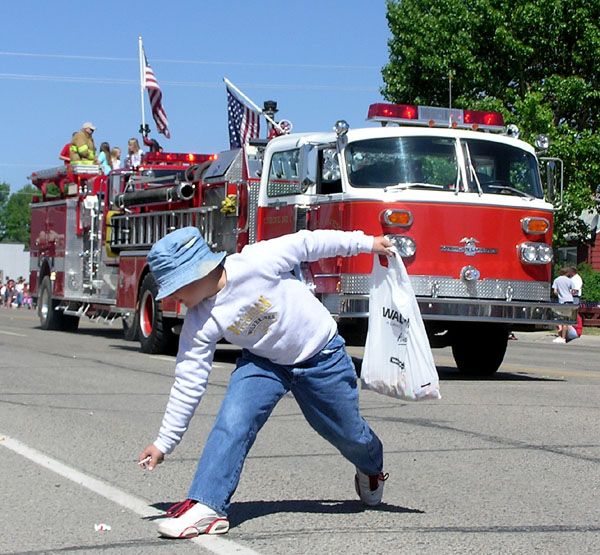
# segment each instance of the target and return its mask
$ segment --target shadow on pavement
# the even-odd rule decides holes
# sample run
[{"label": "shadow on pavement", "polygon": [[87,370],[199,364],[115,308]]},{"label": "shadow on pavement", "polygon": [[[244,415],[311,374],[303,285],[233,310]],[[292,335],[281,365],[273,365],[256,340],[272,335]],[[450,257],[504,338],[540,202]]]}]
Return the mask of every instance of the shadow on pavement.
[{"label": "shadow on pavement", "polygon": [[[272,514],[281,513],[332,514],[354,514],[361,513],[367,510],[372,511],[392,513],[403,513],[424,514],[423,510],[410,508],[383,503],[376,507],[366,508],[359,500],[323,500],[297,499],[295,500],[267,501],[249,501],[232,503],[228,517],[232,526],[237,526],[247,521]],[[150,505],[156,509],[165,511],[174,503],[168,502],[159,502]],[[145,520],[157,520],[162,516],[145,517]]]},{"label": "shadow on pavement", "polygon": [[[503,372],[501,368],[498,372],[488,377],[476,376],[470,376],[462,374],[454,367],[442,366],[436,366],[438,374],[440,380],[453,381],[465,381],[469,382],[478,381],[521,381],[525,382],[530,381],[534,382],[538,381],[545,382],[563,382],[566,380],[559,378],[555,378],[516,373]],[[355,366],[357,374],[360,378],[362,363],[362,359],[357,357],[351,357]]]},{"label": "shadow on pavement", "polygon": [[565,381],[564,379],[548,377],[538,376],[530,374],[525,374],[505,372],[501,369],[494,374],[488,377],[473,377],[461,374],[455,367],[436,366],[440,380],[457,381],[526,381],[559,382]]}]

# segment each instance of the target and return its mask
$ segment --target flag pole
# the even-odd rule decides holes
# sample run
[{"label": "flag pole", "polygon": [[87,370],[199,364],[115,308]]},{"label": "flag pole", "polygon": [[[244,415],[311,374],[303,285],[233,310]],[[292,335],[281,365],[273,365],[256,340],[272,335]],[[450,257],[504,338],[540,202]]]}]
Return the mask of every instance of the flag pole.
[{"label": "flag pole", "polygon": [[224,77],[223,81],[247,102],[251,106],[260,114],[264,116],[266,120],[279,130],[281,133],[285,133],[285,130],[276,122],[269,116],[263,112],[264,111],[260,108],[248,97],[230,81]]},{"label": "flag pole", "polygon": [[140,73],[140,89],[141,111],[142,122],[141,129],[142,134],[144,135],[146,127],[145,120],[144,92],[145,87],[144,70],[145,65],[144,58],[144,54],[142,41],[142,37],[138,35],[138,42]]}]

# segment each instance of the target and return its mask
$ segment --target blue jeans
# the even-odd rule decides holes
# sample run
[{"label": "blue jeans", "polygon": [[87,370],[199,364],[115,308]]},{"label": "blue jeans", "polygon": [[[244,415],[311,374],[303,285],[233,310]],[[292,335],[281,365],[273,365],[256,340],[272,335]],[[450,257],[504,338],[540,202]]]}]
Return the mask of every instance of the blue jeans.
[{"label": "blue jeans", "polygon": [[277,403],[288,391],[292,392],[308,423],[325,439],[338,449],[342,455],[365,474],[374,475],[382,471],[383,461],[383,448],[379,439],[360,415],[358,397],[357,378],[352,360],[346,352],[344,339],[337,334],[320,352],[302,363],[292,366],[279,365],[244,350],[231,377],[226,394],[206,443],[187,497],[196,500],[221,513],[227,513],[231,498],[237,487],[244,461],[259,432]]}]

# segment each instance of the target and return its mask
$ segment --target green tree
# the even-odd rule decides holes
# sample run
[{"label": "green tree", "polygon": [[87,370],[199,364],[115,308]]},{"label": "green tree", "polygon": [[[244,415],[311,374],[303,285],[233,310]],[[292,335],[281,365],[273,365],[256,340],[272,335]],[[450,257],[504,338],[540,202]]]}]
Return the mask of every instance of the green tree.
[{"label": "green tree", "polygon": [[382,71],[384,82],[382,94],[391,101],[445,106],[449,102],[450,80],[454,107],[501,110],[507,123],[515,123],[521,130],[523,140],[531,142],[539,134],[546,134],[552,139],[548,155],[564,160],[565,191],[562,202],[556,198],[555,242],[560,245],[569,236],[585,240],[590,232],[578,217],[582,211],[594,207],[592,194],[600,182],[600,0],[387,0],[387,17],[392,36],[389,42],[390,60]]},{"label": "green tree", "polygon": [[10,196],[10,185],[2,181],[0,184],[0,241],[3,241],[6,231],[6,219],[5,213],[6,205]]},{"label": "green tree", "polygon": [[0,184],[0,219],[2,226],[0,240],[5,240],[23,243],[28,246],[29,242],[31,222],[31,214],[30,205],[33,195],[38,191],[33,185],[26,185],[18,191],[10,195],[2,205],[1,188]]}]

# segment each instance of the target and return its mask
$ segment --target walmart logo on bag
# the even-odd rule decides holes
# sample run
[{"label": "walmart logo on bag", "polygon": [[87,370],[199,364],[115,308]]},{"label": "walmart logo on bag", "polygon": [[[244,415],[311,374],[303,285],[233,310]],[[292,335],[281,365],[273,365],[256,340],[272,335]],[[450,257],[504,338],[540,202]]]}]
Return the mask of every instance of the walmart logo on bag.
[{"label": "walmart logo on bag", "polygon": [[392,308],[382,307],[383,317],[388,319],[397,321],[397,322],[402,324],[409,321],[405,319],[400,312]]},{"label": "walmart logo on bag", "polygon": [[382,307],[382,314],[384,318],[388,320],[388,324],[393,328],[398,335],[397,342],[401,345],[406,345],[408,340],[408,331],[410,324],[410,319],[405,317],[397,310],[392,308]]}]

